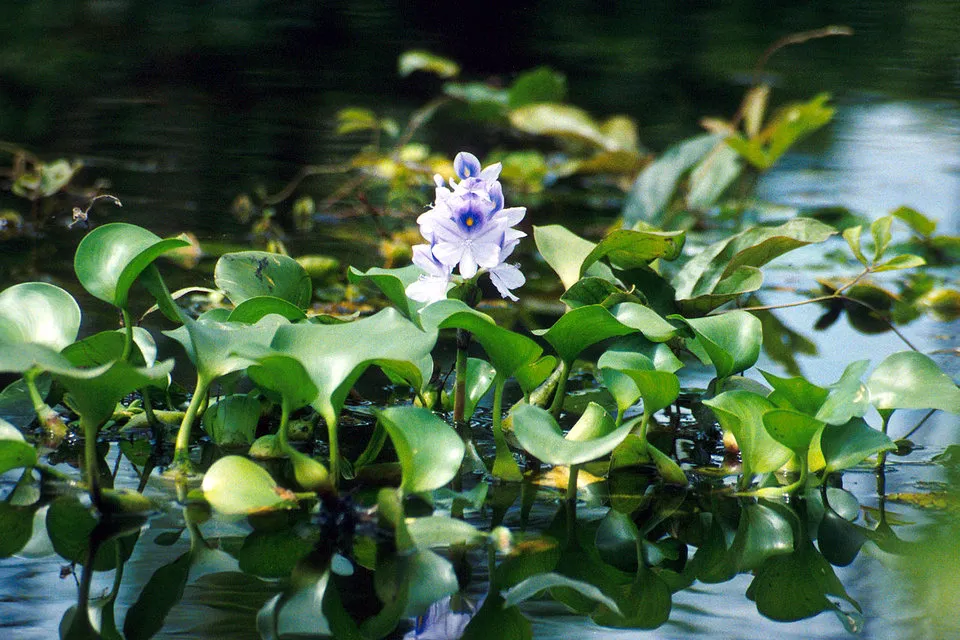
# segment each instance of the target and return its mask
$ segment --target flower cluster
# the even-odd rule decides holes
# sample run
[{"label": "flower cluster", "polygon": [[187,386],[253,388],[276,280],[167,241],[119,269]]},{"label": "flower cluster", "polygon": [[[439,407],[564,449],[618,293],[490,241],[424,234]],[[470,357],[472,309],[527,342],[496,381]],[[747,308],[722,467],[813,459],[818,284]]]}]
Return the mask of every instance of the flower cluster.
[{"label": "flower cluster", "polygon": [[487,273],[502,297],[518,300],[510,291],[524,284],[525,278],[517,267],[506,262],[519,242],[526,234],[513,228],[524,218],[525,207],[504,208],[503,188],[498,180],[501,167],[500,162],[482,169],[479,161],[473,154],[462,152],[455,157],[454,166],[459,182],[451,179],[447,186],[439,175],[435,176],[436,200],[432,208],[417,219],[421,234],[429,243],[413,246],[413,262],[424,272],[420,279],[407,287],[406,292],[410,298],[423,302],[431,302],[445,298],[453,283],[455,267],[462,279],[471,280],[481,273]]}]

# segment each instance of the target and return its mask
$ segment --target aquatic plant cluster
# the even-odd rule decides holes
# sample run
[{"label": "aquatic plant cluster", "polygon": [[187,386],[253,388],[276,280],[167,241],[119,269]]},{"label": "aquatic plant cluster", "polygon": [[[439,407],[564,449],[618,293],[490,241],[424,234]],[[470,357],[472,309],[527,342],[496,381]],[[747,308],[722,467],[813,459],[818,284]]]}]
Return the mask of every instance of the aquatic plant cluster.
[{"label": "aquatic plant cluster", "polygon": [[[537,256],[558,276],[561,311],[530,332],[497,320],[496,305],[481,306],[481,276],[486,274],[501,297],[516,302],[525,276],[510,260],[523,237],[524,207],[507,207],[500,179],[509,162],[487,165],[466,151],[440,164],[433,205],[416,218],[422,238],[405,267],[349,270],[351,284],[379,292],[386,305],[372,315],[316,313],[312,278],[298,261],[276,252],[244,251],[220,255],[203,309],[183,304],[198,287],[171,292],[161,272],[162,258],[191,245],[124,222],[96,226],[77,246],[73,268],[84,291],[119,312],[123,327],[80,338],[81,307],[65,289],[43,282],[20,283],[0,291],[0,370],[17,377],[0,395],[0,471],[21,474],[0,506],[0,557],[23,553],[45,536],[59,556],[82,567],[78,604],[63,615],[61,636],[147,638],[159,632],[190,581],[255,575],[257,584],[280,579],[282,593],[257,591],[256,627],[262,637],[532,638],[523,603],[545,597],[601,626],[652,630],[669,621],[674,594],[692,585],[753,575],[746,595],[768,619],[791,622],[830,610],[850,632],[863,627],[863,611],[838,580],[833,567],[849,565],[867,542],[894,556],[908,556],[918,545],[900,538],[884,509],[863,505],[842,486],[843,472],[866,465],[881,474],[887,458],[907,446],[886,434],[892,413],[910,408],[960,413],[960,389],[931,357],[911,349],[849,364],[839,379],[824,386],[801,375],[746,375],[786,332],[757,300],[767,263],[805,246],[842,247],[862,270],[816,299],[828,305],[868,305],[853,295],[871,274],[923,268],[925,258],[892,247],[893,222],[924,230],[921,246],[933,246],[931,221],[904,207],[871,223],[867,245],[860,223],[839,229],[811,217],[793,216],[777,225],[740,225],[735,233],[685,255],[688,212],[712,208],[748,165],[761,171],[833,115],[823,95],[761,125],[767,94],[751,91],[745,123],[714,123],[715,132],[684,141],[639,169],[639,152],[619,120],[600,126],[563,105],[517,100],[507,117],[532,133],[545,133],[543,121],[575,123],[556,135],[591,140],[600,150],[565,170],[634,173],[620,224],[596,243],[554,223],[532,226]],[[182,513],[183,527],[157,536],[156,545],[189,535],[189,551],[154,572],[118,628],[113,611],[124,569],[149,518],[164,507],[143,495],[160,467]],[[139,491],[116,489],[106,459],[109,450],[141,476]],[[249,535],[206,538],[201,526],[209,518],[246,520]],[[555,91],[555,76],[540,71],[517,85],[520,96]],[[184,376],[152,331],[140,325],[159,327],[193,365]],[[79,435],[81,478],[52,462]],[[92,575],[114,570],[114,586],[103,598],[91,596]],[[136,320],[132,308],[139,288],[157,304]],[[487,581],[471,583],[471,567],[485,563]],[[704,390],[690,383],[705,369],[711,382]],[[534,503],[549,505],[552,518],[536,517]],[[490,89],[479,102],[507,104]],[[418,53],[420,69],[443,62]],[[196,381],[188,394],[173,376]],[[589,377],[588,395],[574,387]]]}]

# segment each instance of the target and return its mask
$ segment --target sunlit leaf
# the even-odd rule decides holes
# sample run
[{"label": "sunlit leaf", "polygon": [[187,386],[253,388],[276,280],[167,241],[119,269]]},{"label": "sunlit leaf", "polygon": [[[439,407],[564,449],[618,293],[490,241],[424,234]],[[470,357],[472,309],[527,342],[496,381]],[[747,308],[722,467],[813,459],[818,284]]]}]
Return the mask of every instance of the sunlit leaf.
[{"label": "sunlit leaf", "polygon": [[876,265],[872,268],[872,272],[876,273],[888,271],[901,270],[914,268],[922,266],[926,264],[926,260],[919,256],[908,254],[903,254],[890,259],[882,263]]},{"label": "sunlit leaf", "polygon": [[815,435],[824,427],[824,423],[805,414],[788,409],[771,409],[763,414],[762,419],[764,426],[768,432],[775,440],[801,456],[807,452]]},{"label": "sunlit leaf", "polygon": [[686,198],[687,207],[693,210],[705,211],[714,206],[718,200],[743,171],[743,165],[739,156],[733,149],[726,145],[722,145],[715,148],[694,168],[689,177],[689,188]]},{"label": "sunlit leaf", "polygon": [[226,447],[248,446],[253,443],[260,416],[260,403],[257,398],[242,394],[224,396],[209,406],[202,416],[202,427],[216,444]]},{"label": "sunlit leaf", "polygon": [[922,236],[929,236],[933,234],[937,226],[937,222],[930,218],[907,206],[901,206],[889,214],[903,221],[913,230]]},{"label": "sunlit leaf", "polygon": [[530,393],[546,380],[557,366],[557,359],[553,356],[548,355],[516,369],[513,374],[524,393]]},{"label": "sunlit leaf", "polygon": [[303,267],[295,259],[282,255],[259,251],[244,251],[222,255],[217,262],[214,274],[215,283],[236,306],[253,297],[268,296],[280,298],[302,309],[308,305],[312,296],[312,286],[310,278]]},{"label": "sunlit leaf", "polygon": [[[677,299],[683,301],[683,308],[702,310],[695,302],[696,298],[718,292],[732,293],[730,281],[725,285],[726,291],[720,288],[720,283],[743,267],[759,267],[792,250],[809,244],[822,242],[836,232],[833,228],[810,218],[795,218],[777,227],[751,227],[733,236],[710,245],[685,264],[674,279]],[[749,271],[742,271],[741,281],[749,281]]]},{"label": "sunlit leaf", "polygon": [[659,258],[670,261],[676,259],[681,253],[685,239],[685,232],[681,231],[668,232],[640,231],[621,229],[610,233],[587,254],[580,266],[580,275],[584,274],[592,264],[603,258],[608,259],[613,265],[622,269],[628,269],[647,265],[652,261]]},{"label": "sunlit leaf", "polygon": [[162,254],[181,247],[189,246],[189,241],[179,238],[162,239],[146,229],[126,223],[111,223],[96,228],[83,238],[77,248],[74,260],[74,268],[78,279],[83,287],[94,296],[117,307],[126,308],[130,288],[141,273]]},{"label": "sunlit leaf", "polygon": [[406,406],[388,407],[377,414],[393,443],[403,470],[401,489],[414,493],[436,489],[450,482],[456,474],[465,451],[463,441],[452,428],[430,411],[422,408]]},{"label": "sunlit leaf", "polygon": [[483,543],[486,539],[486,535],[474,526],[462,520],[441,516],[420,517],[407,519],[407,529],[414,544],[420,549],[424,549],[436,547],[448,547],[454,545],[477,545]]},{"label": "sunlit leaf", "polygon": [[30,343],[43,345],[59,351],[74,341],[77,336],[81,319],[80,309],[73,297],[61,288],[42,282],[28,282],[12,286],[0,292],[0,344],[6,344],[6,349],[18,344]]},{"label": "sunlit leaf", "polygon": [[204,497],[215,510],[228,515],[252,513],[258,511],[279,508],[285,505],[287,501],[278,490],[277,483],[264,468],[246,458],[239,456],[226,456],[216,461],[208,470],[204,476],[202,486]]},{"label": "sunlit leaf", "polygon": [[896,444],[885,434],[872,428],[860,417],[854,417],[844,424],[836,425],[828,424],[820,435],[820,447],[825,463],[824,473],[831,473],[853,467],[871,456],[884,451],[896,450]]},{"label": "sunlit leaf", "polygon": [[464,419],[468,420],[473,416],[478,403],[491,387],[496,373],[495,369],[486,361],[476,358],[468,358],[467,365],[465,406],[464,407]]},{"label": "sunlit leaf", "polygon": [[32,467],[38,463],[38,455],[33,446],[23,440],[22,434],[19,438],[13,437],[14,433],[19,436],[18,430],[6,424],[10,427],[0,434],[0,475],[10,470],[19,468]]},{"label": "sunlit leaf", "polygon": [[526,105],[510,110],[509,119],[514,128],[529,134],[555,137],[588,143],[597,147],[607,149],[617,149],[617,143],[606,136],[596,121],[585,111],[573,105],[553,103],[539,103]]},{"label": "sunlit leaf", "polygon": [[851,418],[864,416],[870,405],[870,398],[866,386],[860,381],[869,364],[869,360],[861,360],[848,365],[838,381],[829,387],[829,394],[815,414],[816,418],[832,425],[839,425],[846,424]]},{"label": "sunlit leaf", "polygon": [[769,557],[791,553],[794,549],[794,514],[780,505],[761,501],[753,504],[746,504],[742,507],[737,531],[730,548],[730,553],[735,559],[737,572],[747,572],[757,570]]},{"label": "sunlit leaf", "polygon": [[279,315],[292,322],[306,319],[306,313],[298,306],[284,299],[272,296],[256,296],[247,299],[237,305],[227,318],[227,322],[239,322],[249,324],[254,324],[269,314]]},{"label": "sunlit leaf", "polygon": [[757,362],[762,342],[762,327],[759,319],[748,312],[738,310],[717,315],[691,319],[687,319],[677,316],[670,317],[682,321],[693,330],[716,370],[719,379],[750,368]]},{"label": "sunlit leaf", "polygon": [[656,224],[670,203],[681,179],[702,159],[723,140],[720,136],[704,135],[688,139],[669,148],[641,172],[634,183],[624,205],[623,216],[626,224],[632,225],[639,221]]},{"label": "sunlit leaf", "polygon": [[867,266],[868,264],[867,260],[862,251],[861,246],[862,225],[856,225],[858,226],[848,228],[843,231],[842,236],[847,243],[853,254],[862,265]]},{"label": "sunlit leaf", "polygon": [[570,363],[588,346],[609,338],[633,333],[635,330],[619,322],[610,311],[599,305],[590,305],[571,310],[562,316],[547,330],[540,335],[552,346],[563,361]]},{"label": "sunlit leaf", "polygon": [[884,216],[877,219],[871,224],[870,229],[874,244],[874,249],[873,262],[878,263],[886,251],[886,250],[892,238],[891,229],[893,219],[892,216]]},{"label": "sunlit leaf", "polygon": [[450,78],[456,76],[460,69],[458,64],[452,60],[423,50],[410,50],[402,53],[398,59],[398,72],[403,78],[417,71],[432,73],[442,78]]},{"label": "sunlit leaf", "polygon": [[806,103],[794,103],[780,110],[761,132],[747,140],[738,133],[727,138],[727,143],[756,167],[761,170],[766,170],[771,166],[799,139],[822,127],[832,119],[835,109],[827,106],[829,94],[821,94]]},{"label": "sunlit leaf", "polygon": [[558,275],[565,289],[569,289],[581,279],[581,266],[588,255],[594,250],[595,244],[578,236],[561,225],[548,225],[546,226],[534,226],[534,237],[538,251],[547,263]]},{"label": "sunlit leaf", "polygon": [[782,378],[760,369],[761,373],[773,389],[767,398],[777,406],[783,408],[792,408],[812,416],[816,416],[829,395],[830,391],[811,383],[801,376],[797,376],[789,378]]},{"label": "sunlit leaf", "polygon": [[871,403],[878,409],[884,410],[897,409],[938,409],[954,413],[960,413],[960,390],[950,377],[940,369],[932,359],[925,355],[911,351],[906,351],[892,354],[882,361],[869,377],[866,384],[869,390]]},{"label": "sunlit leaf", "polygon": [[505,607],[516,606],[546,590],[558,587],[562,587],[575,590],[585,597],[607,607],[616,614],[620,614],[620,610],[615,602],[603,593],[595,586],[588,583],[572,579],[556,573],[545,573],[529,577],[502,593]]},{"label": "sunlit leaf", "polygon": [[771,436],[764,427],[763,415],[776,408],[769,400],[755,393],[743,390],[730,390],[702,402],[713,410],[722,428],[733,433],[741,452],[744,478],[748,478],[753,474],[767,473],[777,470],[790,460],[791,452]]},{"label": "sunlit leaf", "polygon": [[406,287],[418,280],[422,272],[413,264],[406,267],[396,269],[370,268],[365,272],[361,272],[351,267],[348,273],[349,280],[353,283],[368,280],[380,289],[385,296],[393,303],[402,314],[413,321],[418,322],[416,311],[423,307],[423,304],[408,298],[405,293]]},{"label": "sunlit leaf", "polygon": [[[530,405],[520,405],[512,411],[514,432],[522,447],[530,454],[547,463],[564,465],[581,464],[607,455],[626,437],[633,425],[629,423],[616,429],[609,415],[597,425],[591,425],[589,432],[593,437],[587,440],[577,441],[565,438],[559,426],[550,414],[543,409]],[[587,431],[586,426],[578,430],[576,426],[570,431]],[[592,413],[588,420],[593,420],[596,416]]]}]

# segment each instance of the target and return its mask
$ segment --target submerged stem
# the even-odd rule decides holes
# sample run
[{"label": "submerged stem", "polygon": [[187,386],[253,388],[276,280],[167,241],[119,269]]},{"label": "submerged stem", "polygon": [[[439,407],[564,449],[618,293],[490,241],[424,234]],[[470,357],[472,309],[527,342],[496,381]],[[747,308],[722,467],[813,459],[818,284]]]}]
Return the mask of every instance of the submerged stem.
[{"label": "submerged stem", "polygon": [[81,425],[84,436],[84,464],[87,478],[88,488],[94,506],[101,512],[102,499],[101,494],[101,485],[99,473],[99,461],[96,449],[98,425],[90,423],[81,416]]},{"label": "submerged stem", "polygon": [[338,436],[338,416],[333,412],[328,412],[330,415],[324,415],[328,430],[329,460],[330,473],[334,489],[339,486],[340,472],[340,460]]},{"label": "submerged stem", "polygon": [[563,406],[563,401],[565,397],[565,390],[569,376],[570,367],[567,362],[562,361],[561,364],[560,374],[553,399],[549,411],[555,419],[558,419]]},{"label": "submerged stem", "polygon": [[457,350],[456,355],[454,401],[453,417],[455,428],[462,433],[465,421],[466,387],[466,381],[468,350],[472,335],[464,329],[457,329],[456,338]]}]

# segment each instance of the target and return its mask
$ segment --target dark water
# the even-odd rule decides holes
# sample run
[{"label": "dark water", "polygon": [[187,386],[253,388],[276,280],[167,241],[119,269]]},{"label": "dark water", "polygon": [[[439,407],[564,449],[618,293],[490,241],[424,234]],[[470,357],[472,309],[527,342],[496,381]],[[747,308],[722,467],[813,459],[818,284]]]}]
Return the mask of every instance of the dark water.
[{"label": "dark water", "polygon": [[[766,67],[778,102],[830,91],[840,108],[836,121],[788,155],[759,185],[759,196],[790,206],[842,205],[873,218],[906,204],[939,221],[941,233],[960,232],[960,4],[949,0],[849,2],[518,2],[505,11],[435,2],[401,3],[357,0],[326,2],[234,1],[10,0],[0,5],[0,139],[51,159],[62,157],[83,160],[80,185],[106,178],[125,208],[98,207],[96,220],[121,219],[145,225],[162,236],[192,229],[204,240],[243,243],[247,230],[228,214],[235,195],[258,188],[276,192],[304,164],[341,162],[357,150],[359,142],[334,135],[333,113],[344,105],[366,106],[401,116],[439,92],[439,82],[429,77],[397,78],[397,54],[412,47],[431,49],[461,61],[465,79],[509,78],[525,69],[546,64],[567,74],[570,100],[601,117],[622,112],[638,120],[642,142],[653,151],[694,132],[702,115],[730,115],[736,108],[757,57],[770,42],[786,34],[837,23],[852,26],[856,36],[819,40],[780,51]],[[671,622],[644,637],[831,638],[845,636],[833,615],[787,625],[767,621],[743,595],[747,576],[721,585],[700,585],[676,596]],[[61,558],[38,552],[38,558],[4,560],[0,567],[0,626],[17,638],[54,638],[61,614],[76,598],[73,578],[59,579]],[[867,638],[924,637],[900,580],[874,554],[866,553],[838,574],[852,595],[865,606]],[[841,321],[821,334],[811,331],[816,312],[801,308],[783,312],[783,321],[817,341],[818,354],[799,358],[802,371],[818,384],[833,382],[851,360],[880,357],[904,347],[894,335],[863,336]],[[203,605],[223,593],[201,582],[189,584],[162,637],[255,637],[250,609]],[[72,233],[62,229],[43,238],[0,245],[0,287],[48,272],[63,277]],[[184,552],[184,540],[170,548],[141,543],[128,566],[117,607],[120,617],[156,567]],[[447,154],[468,147],[481,153],[510,140],[442,118],[423,138]],[[600,629],[545,606],[531,608],[537,637],[636,637],[636,633]],[[378,258],[342,242],[343,229],[331,222],[293,240],[300,249],[335,254],[359,267],[375,264]],[[958,348],[958,327],[922,318],[904,330],[922,352]],[[925,426],[922,449],[910,461],[925,461],[957,439],[956,417],[937,413]],[[889,475],[888,491],[915,491],[922,481],[940,479],[934,467],[902,465]],[[813,254],[768,274],[768,281],[789,286],[808,286]],[[844,481],[865,505],[877,504],[873,475],[852,473]],[[921,416],[898,411],[890,434],[903,435]],[[240,530],[238,524],[212,522],[203,531],[209,538]],[[303,185],[320,199],[334,187],[328,179]],[[955,377],[960,373],[957,358],[939,354],[938,363]],[[147,542],[172,524],[161,519],[142,535]],[[24,201],[4,195],[1,206],[28,212]],[[533,207],[527,216],[538,224],[552,223]],[[901,508],[908,520],[925,521],[919,510]],[[758,367],[779,372],[779,365],[762,359]],[[349,233],[371,232],[362,220]]]}]

